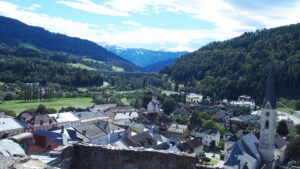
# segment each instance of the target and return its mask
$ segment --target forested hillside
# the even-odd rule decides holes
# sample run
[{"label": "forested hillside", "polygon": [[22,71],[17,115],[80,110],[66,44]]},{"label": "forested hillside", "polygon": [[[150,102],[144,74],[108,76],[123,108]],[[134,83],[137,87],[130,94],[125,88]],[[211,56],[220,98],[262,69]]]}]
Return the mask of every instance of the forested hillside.
[{"label": "forested hillside", "polygon": [[178,60],[178,58],[174,58],[174,59],[165,60],[160,62],[155,63],[151,65],[144,67],[143,68],[145,71],[150,72],[158,72],[167,66],[173,63],[177,60]]},{"label": "forested hillside", "polygon": [[42,28],[27,25],[17,20],[4,17],[0,16],[0,43],[4,43],[9,46],[18,46],[25,43],[32,45],[39,49],[51,51],[55,51],[64,52],[75,55],[92,59],[105,62],[105,63],[113,65],[124,68],[127,71],[140,71],[140,69],[136,66],[130,62],[118,56],[113,53],[108,51],[102,47],[93,42],[60,34],[50,32]]},{"label": "forested hillside", "polygon": [[277,97],[300,97],[300,24],[295,24],[271,29],[257,30],[259,31],[245,33],[238,37],[222,42],[214,42],[207,45],[192,53],[185,55],[176,62],[160,72],[167,74],[172,78],[178,82],[186,84],[186,90],[191,90],[192,88],[197,91],[218,98],[235,98],[241,94],[248,94],[255,97],[259,102],[263,97],[266,80],[268,65],[273,62],[275,66],[276,84],[276,93]]},{"label": "forested hillside", "polygon": [[12,57],[8,58],[4,58],[0,56],[0,81],[10,83],[15,83],[16,81],[27,82],[50,82],[71,87],[96,86],[101,86],[103,83],[103,78],[99,72],[89,71],[84,69],[76,68],[71,67],[64,64],[50,61],[46,61],[34,58],[26,58],[28,59]]}]

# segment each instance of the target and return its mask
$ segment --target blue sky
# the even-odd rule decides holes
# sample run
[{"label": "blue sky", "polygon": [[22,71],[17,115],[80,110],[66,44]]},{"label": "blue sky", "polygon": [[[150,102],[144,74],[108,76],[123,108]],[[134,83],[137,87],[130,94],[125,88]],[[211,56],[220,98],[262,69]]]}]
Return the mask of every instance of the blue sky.
[{"label": "blue sky", "polygon": [[0,0],[0,15],[15,18],[30,25],[39,26],[51,31],[90,40],[102,44],[116,45],[128,48],[145,48],[159,50],[163,49],[173,51],[186,50],[190,51],[195,50],[212,41],[225,40],[239,35],[246,31],[254,31],[258,29],[275,27],[300,22],[300,0],[290,0],[286,1],[282,0],[4,0]]}]

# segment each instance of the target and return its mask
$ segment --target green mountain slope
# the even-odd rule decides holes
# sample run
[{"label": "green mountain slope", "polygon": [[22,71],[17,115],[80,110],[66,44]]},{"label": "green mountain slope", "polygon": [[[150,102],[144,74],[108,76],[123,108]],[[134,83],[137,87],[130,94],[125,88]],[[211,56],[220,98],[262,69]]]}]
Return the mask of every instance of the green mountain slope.
[{"label": "green mountain slope", "polygon": [[104,62],[108,64],[123,68],[127,71],[140,71],[141,69],[130,62],[118,56],[113,53],[108,51],[102,47],[93,42],[60,34],[50,32],[42,28],[27,25],[17,20],[5,17],[0,16],[0,43],[4,43],[10,46],[17,46],[21,44],[28,44],[42,50],[54,51],[65,52],[70,54],[92,59]]},{"label": "green mountain slope", "polygon": [[211,96],[215,96],[217,99],[226,98],[235,98],[241,94],[248,94],[255,97],[259,102],[263,97],[268,66],[273,61],[276,70],[276,93],[277,97],[300,97],[300,24],[292,25],[246,33],[233,39],[221,42],[214,42],[207,45],[192,53],[185,55],[176,62],[161,71],[161,73],[165,73],[178,82],[184,83],[188,86],[186,90],[195,90]]}]

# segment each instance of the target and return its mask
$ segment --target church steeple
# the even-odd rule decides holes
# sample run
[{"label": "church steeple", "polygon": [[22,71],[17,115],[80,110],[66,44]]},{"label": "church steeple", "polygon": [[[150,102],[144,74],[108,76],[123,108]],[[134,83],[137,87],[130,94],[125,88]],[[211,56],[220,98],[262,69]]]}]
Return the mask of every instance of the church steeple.
[{"label": "church steeple", "polygon": [[267,85],[266,93],[265,96],[262,107],[265,108],[269,108],[276,109],[276,101],[275,92],[274,75],[274,71],[273,66],[272,64],[269,70]]},{"label": "church steeple", "polygon": [[274,160],[275,140],[276,124],[276,100],[275,96],[274,77],[273,66],[271,66],[269,70],[267,85],[266,93],[262,107],[260,127],[260,137],[259,150],[262,156],[262,158],[263,164],[267,166],[266,168],[269,169],[274,169],[275,165]]}]

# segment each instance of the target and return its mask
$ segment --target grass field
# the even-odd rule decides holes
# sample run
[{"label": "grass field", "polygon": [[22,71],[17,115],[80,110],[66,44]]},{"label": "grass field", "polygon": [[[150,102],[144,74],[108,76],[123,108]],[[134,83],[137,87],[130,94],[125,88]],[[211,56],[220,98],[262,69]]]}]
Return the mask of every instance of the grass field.
[{"label": "grass field", "polygon": [[126,105],[130,105],[130,101],[126,98],[122,98],[121,100],[122,104]]},{"label": "grass field", "polygon": [[4,85],[5,83],[4,82],[0,82],[0,85]]},{"label": "grass field", "polygon": [[74,64],[75,63],[68,63],[68,65],[78,68],[90,70],[97,70],[95,69],[82,64],[78,63]]},{"label": "grass field", "polygon": [[78,108],[85,108],[93,105],[92,100],[91,98],[61,98],[59,99],[54,101],[48,102],[38,102],[26,103],[22,101],[24,100],[17,100],[2,102],[4,103],[0,104],[0,109],[12,110],[13,111],[18,114],[19,113],[27,109],[33,109],[37,108],[39,104],[43,104],[48,108],[54,108],[58,111],[59,110],[63,107],[67,107],[72,106]]},{"label": "grass field", "polygon": [[95,62],[101,64],[105,64],[105,62],[99,61],[92,59],[86,59],[88,58],[82,60],[86,61]]},{"label": "grass field", "polygon": [[123,68],[115,66],[112,66],[112,70],[115,71],[123,72],[125,70]]}]

